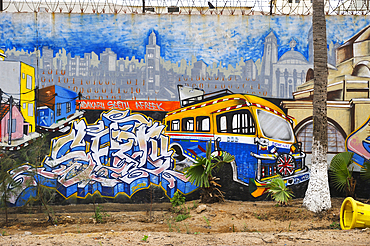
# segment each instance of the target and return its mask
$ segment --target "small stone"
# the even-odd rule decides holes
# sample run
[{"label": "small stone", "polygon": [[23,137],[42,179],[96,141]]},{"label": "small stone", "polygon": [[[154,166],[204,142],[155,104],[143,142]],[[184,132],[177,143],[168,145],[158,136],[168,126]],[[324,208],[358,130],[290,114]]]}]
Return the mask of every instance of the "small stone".
[{"label": "small stone", "polygon": [[201,213],[207,209],[207,206],[204,204],[200,205],[199,205],[196,210],[196,211],[198,214]]},{"label": "small stone", "polygon": [[26,231],[25,230],[25,235],[32,235],[32,232]]}]

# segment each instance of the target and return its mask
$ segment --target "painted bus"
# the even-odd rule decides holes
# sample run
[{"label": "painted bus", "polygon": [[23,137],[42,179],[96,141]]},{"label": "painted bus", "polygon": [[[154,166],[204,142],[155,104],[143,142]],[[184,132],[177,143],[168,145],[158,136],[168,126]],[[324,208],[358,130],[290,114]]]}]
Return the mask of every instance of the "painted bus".
[{"label": "painted bus", "polygon": [[[219,154],[226,151],[235,157],[235,161],[231,163],[234,181],[247,186],[263,187],[270,179],[279,175],[282,176],[287,186],[303,183],[309,179],[309,171],[305,164],[305,155],[302,151],[292,128],[292,120],[279,107],[267,100],[254,95],[242,94],[233,94],[229,89],[186,99],[181,101],[182,108],[167,113],[164,120],[166,126],[165,134],[170,137],[170,146],[175,152],[174,157],[177,165],[184,164],[189,166],[199,157],[205,157],[207,142],[211,140],[213,154]],[[260,194],[251,194],[255,196],[259,196]]]}]

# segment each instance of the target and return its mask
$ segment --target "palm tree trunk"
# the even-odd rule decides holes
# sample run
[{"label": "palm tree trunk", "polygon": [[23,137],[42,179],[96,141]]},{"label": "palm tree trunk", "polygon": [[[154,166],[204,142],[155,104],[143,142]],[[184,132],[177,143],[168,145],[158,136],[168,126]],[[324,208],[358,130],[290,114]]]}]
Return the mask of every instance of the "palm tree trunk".
[{"label": "palm tree trunk", "polygon": [[331,207],[330,193],[329,188],[327,172],[328,165],[327,164],[327,110],[326,106],[327,98],[327,81],[328,77],[327,60],[326,22],[325,20],[324,5],[324,0],[313,0],[313,35],[314,57],[314,85],[313,108],[313,134],[312,157],[312,162],[309,185],[302,204],[307,207],[308,210],[315,212],[320,212]]}]

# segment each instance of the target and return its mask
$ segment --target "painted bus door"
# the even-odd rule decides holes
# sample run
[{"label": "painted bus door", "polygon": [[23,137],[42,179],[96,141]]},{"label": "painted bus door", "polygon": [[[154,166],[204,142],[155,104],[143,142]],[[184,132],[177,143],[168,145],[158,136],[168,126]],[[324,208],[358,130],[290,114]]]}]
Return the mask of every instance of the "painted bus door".
[{"label": "painted bus door", "polygon": [[251,155],[251,152],[257,153],[257,146],[254,141],[256,136],[256,127],[255,120],[252,115],[252,114],[248,108],[238,109],[239,110],[227,111],[215,116],[215,120],[217,128],[215,135],[216,141],[220,150],[225,151],[233,155],[234,155],[236,168],[238,181],[243,183],[248,184],[250,178],[255,178],[257,167],[257,159]]}]

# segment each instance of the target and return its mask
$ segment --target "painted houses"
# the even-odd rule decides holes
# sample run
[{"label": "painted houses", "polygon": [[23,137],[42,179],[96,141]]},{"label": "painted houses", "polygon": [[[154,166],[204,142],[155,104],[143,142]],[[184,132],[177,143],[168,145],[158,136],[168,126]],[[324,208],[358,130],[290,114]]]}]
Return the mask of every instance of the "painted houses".
[{"label": "painted houses", "polygon": [[[1,121],[0,126],[0,138],[2,143],[7,143],[13,141],[11,140],[16,140],[23,139],[24,135],[28,135],[29,123],[25,122],[24,118],[21,113],[17,107],[13,105],[11,115],[10,112],[10,105],[8,104],[0,104],[0,117]],[[9,138],[9,134],[11,128],[11,138]]]},{"label": "painted houses", "polygon": [[31,133],[36,131],[35,108],[35,68],[23,62],[15,61],[4,61],[0,59],[0,88],[4,94],[8,96],[13,95],[15,100],[15,101],[19,101],[20,111],[24,117],[25,121],[29,123],[29,128],[27,131]]},{"label": "painted houses", "polygon": [[65,121],[70,118],[74,116],[76,112],[76,101],[78,94],[72,91],[57,85],[53,85],[38,90],[38,96],[37,121],[37,125],[43,127],[49,127],[58,122]]}]

